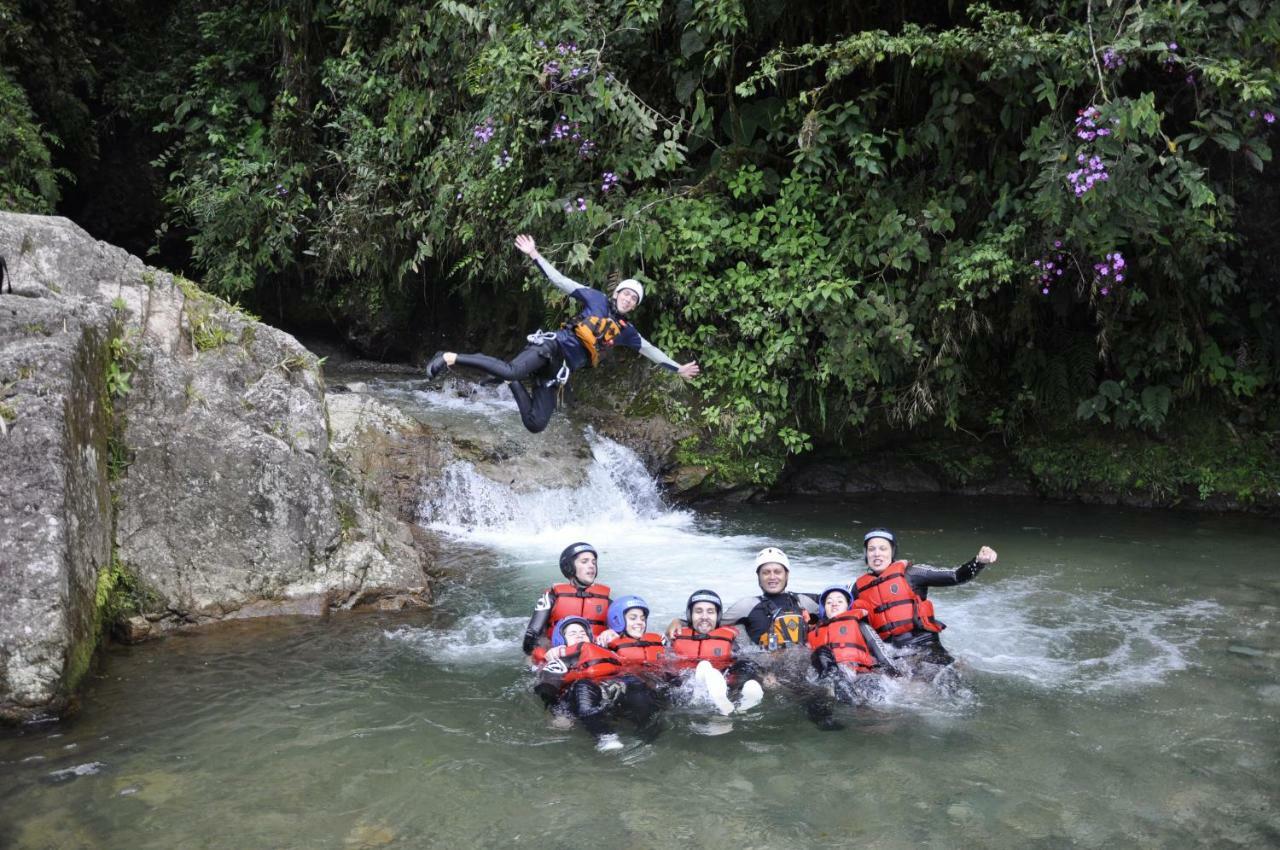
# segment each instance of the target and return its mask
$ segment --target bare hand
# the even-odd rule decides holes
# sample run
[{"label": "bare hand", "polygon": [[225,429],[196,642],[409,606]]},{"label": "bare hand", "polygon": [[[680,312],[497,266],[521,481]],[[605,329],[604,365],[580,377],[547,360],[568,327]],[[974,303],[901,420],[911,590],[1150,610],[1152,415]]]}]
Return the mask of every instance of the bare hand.
[{"label": "bare hand", "polygon": [[538,256],[535,240],[531,235],[525,234],[519,234],[515,240],[515,245],[520,251],[528,256],[532,259],[536,259]]},{"label": "bare hand", "polygon": [[701,371],[697,361],[692,361],[679,366],[676,371],[684,379],[689,380],[699,375]]},{"label": "bare hand", "polygon": [[549,661],[560,658],[565,654],[567,647],[563,645],[559,645],[548,649],[545,656],[546,660]]},{"label": "bare hand", "polygon": [[607,629],[595,638],[595,643],[602,647],[607,648],[611,642],[619,637],[619,634],[615,631],[611,629]]},{"label": "bare hand", "polygon": [[978,563],[985,564],[994,563],[997,559],[997,555],[996,551],[987,546],[982,546],[975,559]]},{"label": "bare hand", "polygon": [[669,624],[664,635],[668,638],[674,638],[676,632],[685,627],[685,622],[681,619],[677,618],[672,620]]}]

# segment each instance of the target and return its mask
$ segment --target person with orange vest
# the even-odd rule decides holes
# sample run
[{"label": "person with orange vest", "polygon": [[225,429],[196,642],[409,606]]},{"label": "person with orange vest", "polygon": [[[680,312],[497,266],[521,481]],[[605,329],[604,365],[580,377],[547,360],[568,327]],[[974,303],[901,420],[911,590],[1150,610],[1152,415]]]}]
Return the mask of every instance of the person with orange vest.
[{"label": "person with orange vest", "polygon": [[930,587],[959,585],[972,580],[988,565],[997,561],[997,552],[983,545],[974,558],[955,569],[944,569],[897,559],[897,542],[893,532],[884,528],[875,528],[864,535],[864,553],[868,572],[856,579],[853,586],[854,606],[867,609],[867,620],[881,638],[896,648],[912,652],[918,660],[944,666],[954,663],[954,658],[944,649],[938,635],[946,626],[935,618],[933,603],[926,598]]},{"label": "person with orange vest", "polygon": [[596,643],[616,653],[622,664],[625,690],[621,697],[620,711],[631,719],[646,739],[651,740],[658,734],[657,714],[665,702],[660,675],[667,656],[667,648],[662,635],[648,631],[649,606],[642,598],[628,594],[611,603],[607,615],[608,629],[596,637]]},{"label": "person with orange vest", "polygon": [[[734,626],[721,624],[722,601],[714,591],[696,590],[687,601],[685,623],[675,622],[667,635],[668,655],[675,671],[682,671],[675,681],[687,682],[692,678],[699,691],[706,693],[722,714],[748,710],[759,704],[763,697],[760,668],[748,659],[735,657],[739,632]],[[741,695],[736,707],[729,697],[730,688]]]},{"label": "person with orange vest", "polygon": [[554,715],[576,717],[597,740],[597,749],[604,751],[620,749],[623,745],[613,729],[610,714],[626,687],[618,678],[622,672],[622,662],[615,653],[591,641],[591,624],[582,617],[572,616],[559,621],[555,629],[553,644],[549,649],[536,648],[534,655],[535,662],[541,661],[534,689]]},{"label": "person with orange vest", "polygon": [[[690,381],[701,372],[696,361],[678,364],[658,348],[643,338],[625,316],[639,305],[644,296],[643,284],[633,279],[626,279],[617,284],[612,301],[601,291],[584,286],[564,276],[539,254],[533,236],[522,234],[515,239],[516,248],[534,261],[555,287],[581,304],[582,309],[574,319],[559,330],[529,334],[526,348],[509,362],[488,355],[441,352],[435,354],[426,367],[427,379],[432,380],[443,371],[456,365],[476,368],[508,383],[526,429],[536,434],[545,429],[556,407],[557,391],[568,379],[572,371],[588,366],[596,366],[607,352],[615,346],[632,348],[662,368]],[[530,377],[534,378],[532,396],[521,382]]]},{"label": "person with orange vest", "polygon": [[818,595],[823,612],[821,620],[808,634],[808,644],[812,650],[811,663],[823,692],[810,698],[806,705],[810,717],[822,730],[836,730],[843,727],[835,720],[831,701],[825,690],[829,688],[837,700],[855,706],[874,701],[881,685],[879,677],[861,675],[880,672],[898,675],[899,671],[888,650],[866,620],[867,612],[860,608],[849,608],[853,597],[845,586],[831,586]]},{"label": "person with orange vest", "polygon": [[559,560],[560,572],[569,581],[555,584],[541,595],[524,634],[522,649],[528,655],[540,646],[544,649],[550,645],[556,624],[570,615],[581,617],[589,623],[593,638],[607,628],[607,613],[610,602],[610,587],[595,582],[598,572],[598,553],[590,543],[578,542],[564,548]]},{"label": "person with orange vest", "polygon": [[646,602],[638,596],[628,595],[620,598],[609,605],[607,616],[607,629],[596,637],[596,642],[617,654],[626,668],[653,668],[666,658],[666,645],[662,635],[647,631],[649,608]]}]

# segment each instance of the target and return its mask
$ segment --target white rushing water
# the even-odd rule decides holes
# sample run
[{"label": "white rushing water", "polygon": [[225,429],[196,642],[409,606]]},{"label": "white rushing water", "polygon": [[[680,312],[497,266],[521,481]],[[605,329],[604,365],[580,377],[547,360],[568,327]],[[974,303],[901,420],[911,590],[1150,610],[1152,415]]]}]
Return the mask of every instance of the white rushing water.
[{"label": "white rushing water", "polygon": [[[656,628],[681,613],[689,593],[704,586],[718,591],[727,604],[758,591],[752,566],[755,552],[766,545],[783,547],[793,562],[791,590],[813,591],[848,582],[862,570],[860,554],[844,535],[726,533],[719,521],[664,504],[657,485],[634,452],[610,440],[589,434],[593,460],[583,486],[521,493],[479,474],[468,462],[453,463],[422,503],[421,522],[448,537],[492,550],[509,570],[550,583],[559,580],[557,558],[564,545],[582,539],[600,549],[600,581],[612,588],[614,597],[633,592],[648,600]],[[1062,589],[1051,569],[1041,573],[1035,565],[998,563],[970,585],[933,591],[940,618],[949,625],[943,640],[966,667],[1042,690],[1083,692],[1130,689],[1154,683],[1191,665],[1190,657],[1216,605],[1202,600],[1171,607],[1121,596],[1114,589],[1092,594]],[[461,656],[510,659],[527,616],[516,610],[469,613],[454,632],[403,631],[396,637],[415,643],[440,660]]]}]

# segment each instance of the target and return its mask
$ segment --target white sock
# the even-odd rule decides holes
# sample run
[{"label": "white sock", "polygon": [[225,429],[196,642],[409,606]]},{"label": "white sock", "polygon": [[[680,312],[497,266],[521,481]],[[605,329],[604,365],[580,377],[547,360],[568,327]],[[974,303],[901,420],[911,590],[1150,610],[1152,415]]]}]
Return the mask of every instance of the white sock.
[{"label": "white sock", "polygon": [[709,664],[706,660],[699,662],[695,671],[695,677],[706,691],[720,713],[726,716],[733,712],[733,705],[727,695],[728,686],[723,674]]},{"label": "white sock", "polygon": [[748,710],[760,704],[763,698],[763,691],[759,682],[755,680],[750,680],[743,685],[741,698],[738,705],[737,710],[740,712]]}]

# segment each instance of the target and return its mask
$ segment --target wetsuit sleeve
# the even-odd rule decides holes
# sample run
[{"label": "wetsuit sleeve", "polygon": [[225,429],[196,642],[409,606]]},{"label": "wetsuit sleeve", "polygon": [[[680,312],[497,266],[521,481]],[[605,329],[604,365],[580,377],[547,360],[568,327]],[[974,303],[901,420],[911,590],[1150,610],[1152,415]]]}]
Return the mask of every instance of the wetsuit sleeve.
[{"label": "wetsuit sleeve", "polygon": [[810,614],[820,618],[821,610],[816,595],[808,593],[798,593],[796,596],[802,608]]},{"label": "wetsuit sleeve", "polygon": [[858,625],[862,636],[868,648],[877,661],[879,666],[886,672],[895,675],[900,675],[901,671],[897,664],[890,656],[886,646],[874,628],[868,622],[860,621]]},{"label": "wetsuit sleeve", "polygon": [[738,600],[723,612],[721,622],[725,625],[738,625],[744,622],[759,602],[759,597],[753,596]]},{"label": "wetsuit sleeve", "polygon": [[672,372],[678,371],[679,365],[671,358],[661,350],[645,339],[637,333],[640,343],[638,348],[640,355],[653,362],[660,367]]},{"label": "wetsuit sleeve", "polygon": [[555,287],[566,294],[571,295],[579,289],[586,288],[581,284],[563,275],[543,257],[539,255],[535,261],[544,274]]},{"label": "wetsuit sleeve", "polygon": [[546,664],[537,674],[537,680],[533,689],[549,708],[556,702],[563,687],[563,678],[567,669],[561,660],[557,659]]},{"label": "wetsuit sleeve", "polygon": [[952,586],[966,583],[976,577],[985,566],[973,559],[961,566],[953,569],[939,568],[922,564],[912,564],[907,567],[905,574],[911,586],[919,592],[920,588],[939,586]]},{"label": "wetsuit sleeve", "polygon": [[537,645],[540,639],[545,635],[552,605],[552,600],[549,590],[538,599],[523,638],[522,649],[525,654],[530,654]]}]

